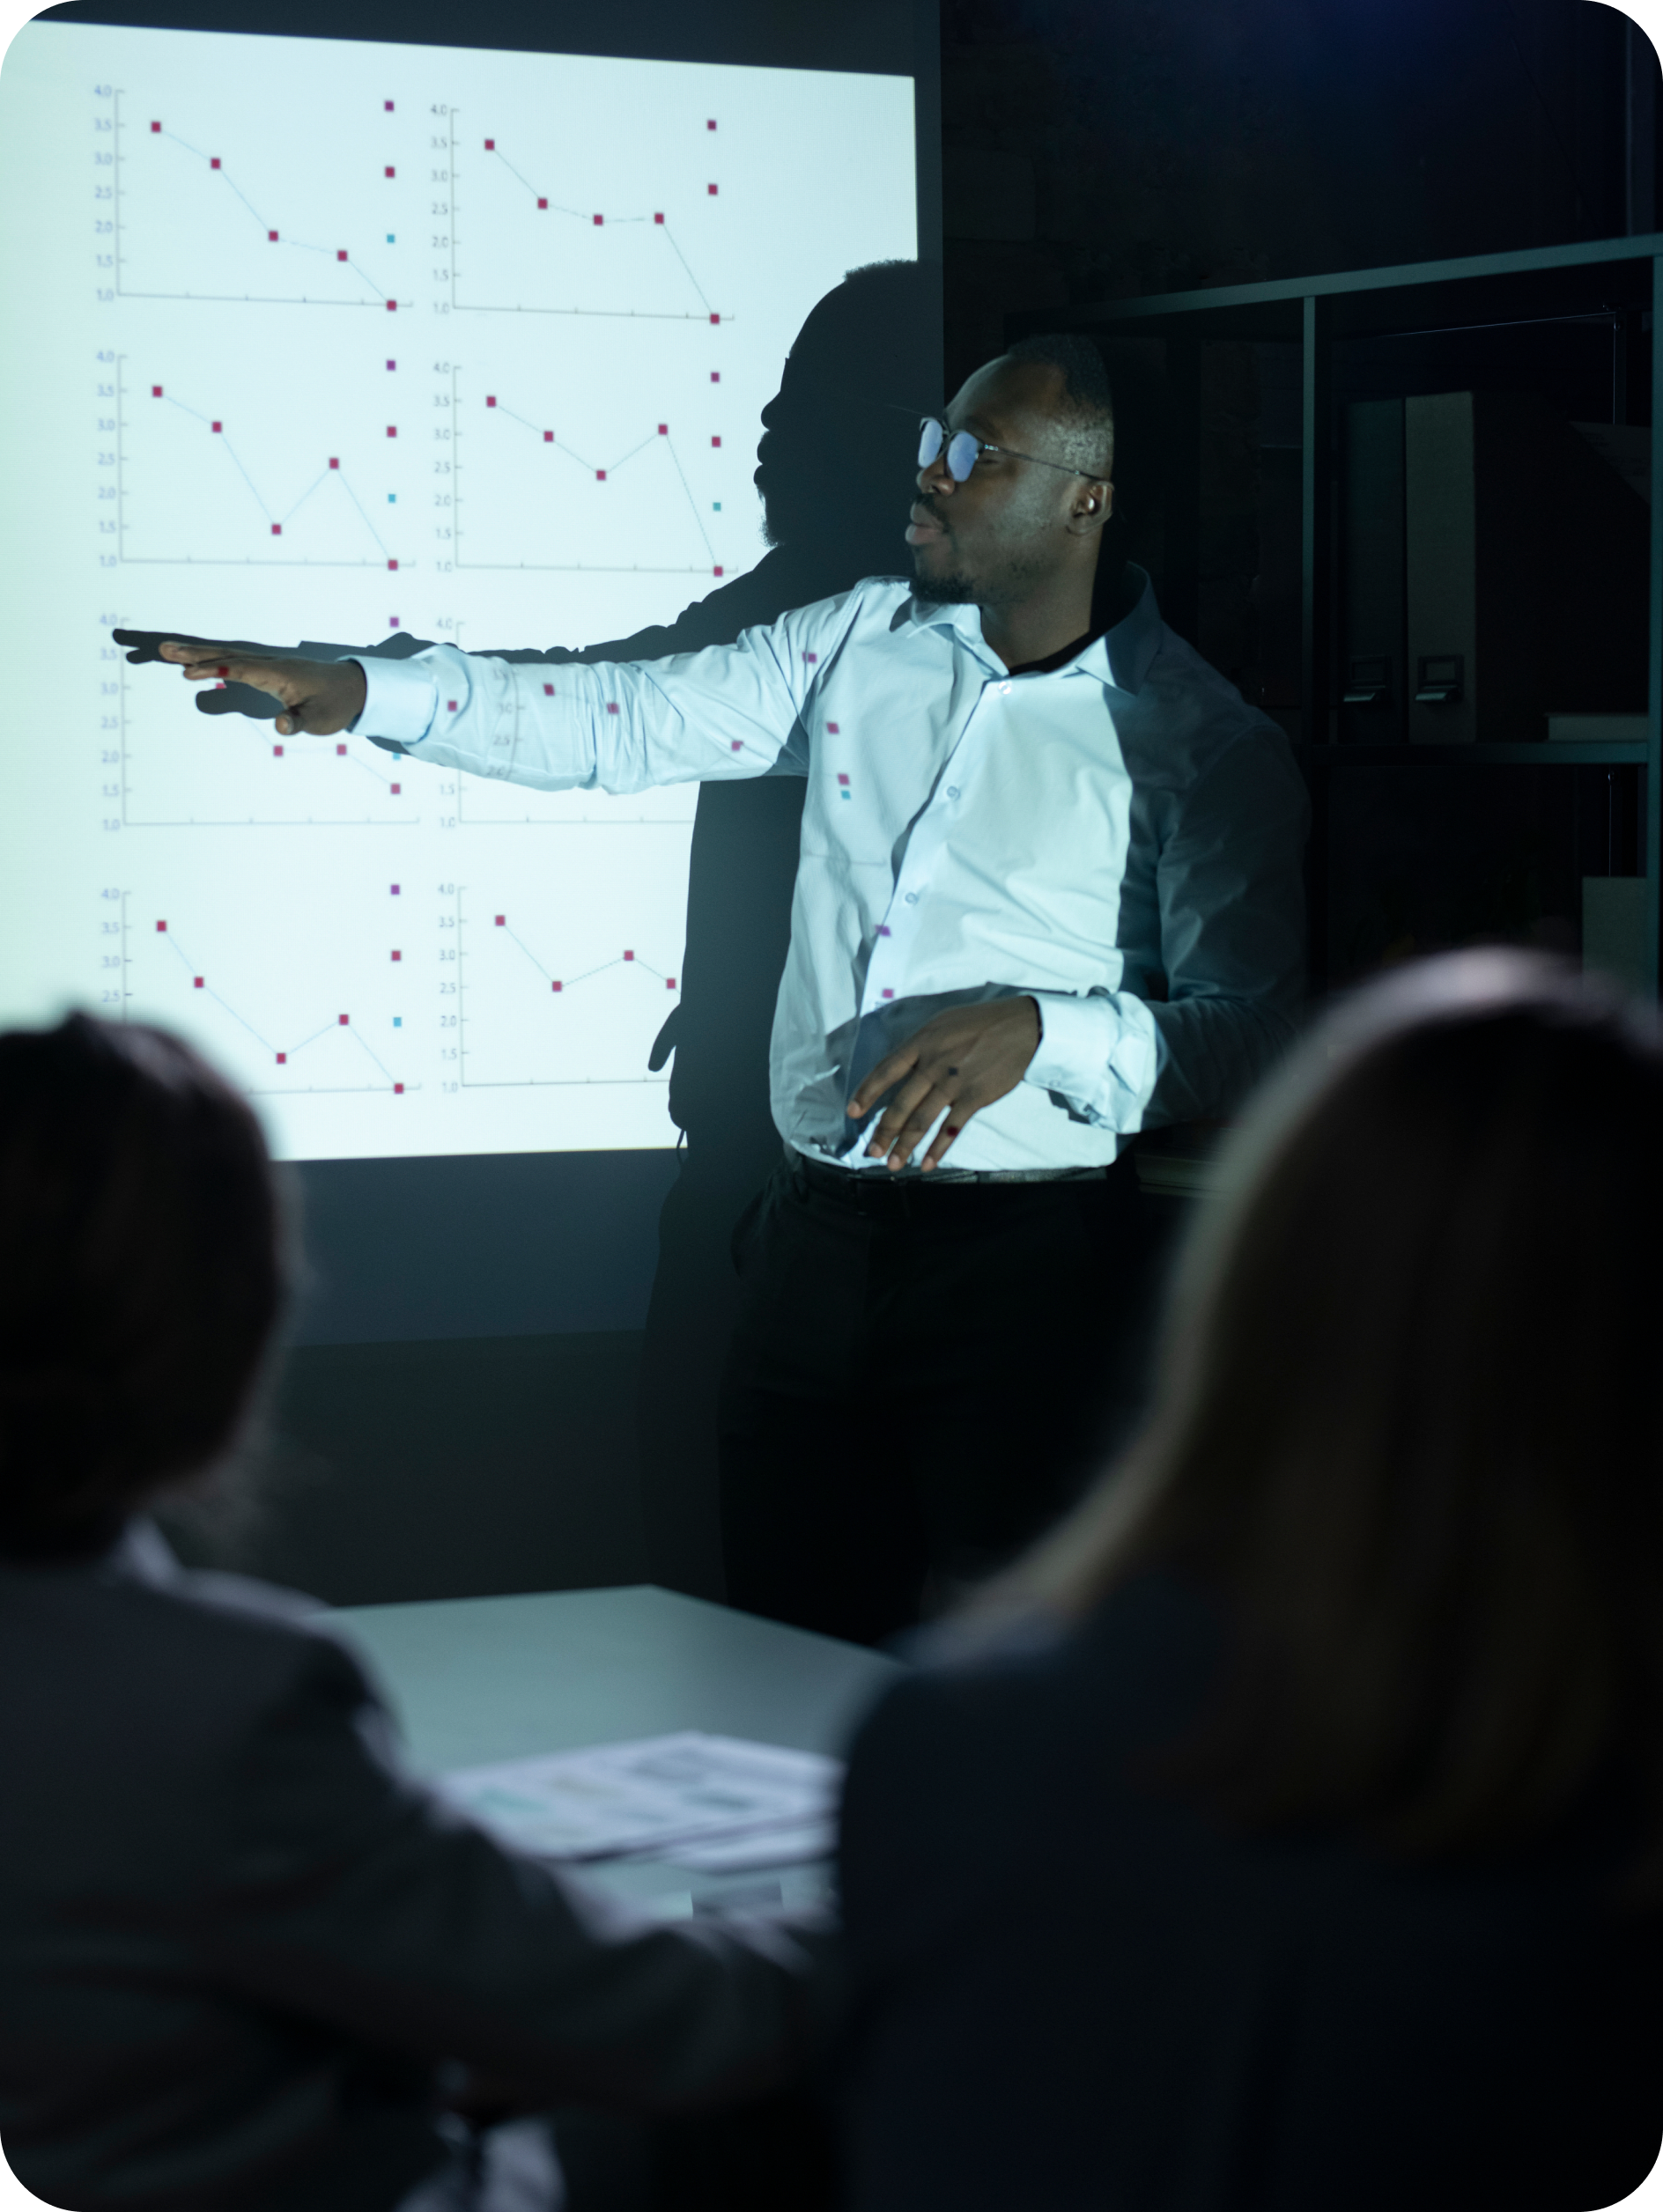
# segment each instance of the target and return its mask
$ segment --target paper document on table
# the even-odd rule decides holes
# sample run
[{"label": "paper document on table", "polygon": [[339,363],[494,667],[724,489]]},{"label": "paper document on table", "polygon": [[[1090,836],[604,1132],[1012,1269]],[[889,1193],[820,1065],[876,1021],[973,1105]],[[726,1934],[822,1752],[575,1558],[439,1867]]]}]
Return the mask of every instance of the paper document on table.
[{"label": "paper document on table", "polygon": [[669,1856],[677,1846],[707,1848],[777,1832],[783,1861],[803,1855],[805,1831],[830,1839],[842,1773],[841,1762],[822,1755],[689,1730],[669,1736],[516,1760],[450,1773],[438,1784],[445,1796],[516,1847],[539,1855],[563,1860],[595,1860],[629,1854]]}]

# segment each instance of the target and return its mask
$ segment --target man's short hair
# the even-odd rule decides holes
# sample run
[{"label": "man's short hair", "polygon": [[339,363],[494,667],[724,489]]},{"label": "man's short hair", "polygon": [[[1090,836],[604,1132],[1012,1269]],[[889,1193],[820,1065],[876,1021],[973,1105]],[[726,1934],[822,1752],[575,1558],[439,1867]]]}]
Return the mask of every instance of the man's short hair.
[{"label": "man's short hair", "polygon": [[1020,340],[1008,349],[1005,358],[1014,362],[1038,363],[1060,371],[1063,386],[1058,419],[1075,465],[1107,478],[1113,455],[1114,422],[1111,387],[1102,355],[1094,342],[1074,333],[1035,335]]}]

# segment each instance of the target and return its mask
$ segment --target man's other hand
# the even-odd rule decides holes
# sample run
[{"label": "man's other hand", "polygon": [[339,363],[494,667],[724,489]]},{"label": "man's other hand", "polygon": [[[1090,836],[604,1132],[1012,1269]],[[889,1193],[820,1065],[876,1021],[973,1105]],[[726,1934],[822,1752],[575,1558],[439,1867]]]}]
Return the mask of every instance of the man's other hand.
[{"label": "man's other hand", "polygon": [[[232,689],[243,686],[279,704],[275,726],[281,734],[334,734],[349,726],[364,707],[367,689],[363,672],[355,661],[323,662],[277,654],[229,642],[162,637],[155,646],[153,658],[181,667],[187,681]],[[217,689],[199,695],[196,704],[203,712],[225,712]],[[148,633],[115,632],[118,642],[141,640],[142,658],[151,658]],[[239,711],[261,712],[259,706],[245,705]]]},{"label": "man's other hand", "polygon": [[946,1010],[922,1026],[906,1043],[877,1064],[849,1101],[846,1112],[857,1120],[871,1111],[886,1090],[899,1086],[866,1147],[868,1157],[886,1159],[891,1171],[904,1168],[938,1117],[945,1117],[920,1165],[927,1172],[936,1167],[974,1114],[1016,1088],[1038,1048],[1041,1029],[1037,1002],[1031,996],[1020,995]]}]

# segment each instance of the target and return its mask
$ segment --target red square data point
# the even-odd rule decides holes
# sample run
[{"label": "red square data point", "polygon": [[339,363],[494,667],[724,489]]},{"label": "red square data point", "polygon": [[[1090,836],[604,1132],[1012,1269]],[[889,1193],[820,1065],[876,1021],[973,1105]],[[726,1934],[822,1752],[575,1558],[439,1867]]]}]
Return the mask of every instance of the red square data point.
[{"label": "red square data point", "polygon": [[344,756],[348,751],[345,744],[337,744],[336,750],[337,756]]},{"label": "red square data point", "polygon": [[[447,702],[447,711],[454,713],[458,711],[458,704],[456,700],[451,699]],[[545,686],[545,689],[551,688]]]},{"label": "red square data point", "polygon": [[554,697],[555,688],[551,683],[545,682],[543,687],[544,695],[548,697]]},{"label": "red square data point", "polygon": [[198,976],[193,978],[195,988],[199,990],[204,988],[204,980],[203,977]]},{"label": "red square data point", "polygon": [[162,128],[159,121],[153,121],[151,125],[151,129],[152,133],[159,133]]},{"label": "red square data point", "polygon": [[616,715],[619,711],[617,703],[609,701],[606,709],[609,714]]},{"label": "red square data point", "polygon": [[388,425],[386,432],[387,438],[393,439],[397,436],[396,426]]},{"label": "red square data point", "polygon": [[658,434],[662,435],[668,435],[668,424],[661,422],[657,426]]},{"label": "red square data point", "polygon": [[268,242],[278,242],[278,232],[275,230],[268,230]]},{"label": "red square data point", "polygon": [[390,785],[390,792],[392,795],[402,795],[402,784],[395,782]]},{"label": "red square data point", "polygon": [[280,744],[273,746],[273,754],[275,757],[284,757],[285,748]]},{"label": "red square data point", "polygon": [[623,959],[626,962],[632,962],[635,956],[633,951],[626,949],[623,954]]},{"label": "red square data point", "polygon": [[347,261],[348,255],[345,249],[337,249],[336,254],[337,262],[344,262]]},{"label": "red square data point", "polygon": [[485,138],[484,143],[484,151],[495,151],[495,138]]},{"label": "red square data point", "polygon": [[602,226],[604,219],[602,214],[597,213],[592,218],[594,226]]},{"label": "red square data point", "polygon": [[882,992],[881,996],[885,999],[890,999],[893,998],[894,993],[892,989],[886,989]]},{"label": "red square data point", "polygon": [[849,776],[846,773],[839,772],[837,778],[838,785],[841,787],[847,787],[849,784]]},{"label": "red square data point", "polygon": [[388,567],[389,571],[396,571],[399,564],[396,558],[389,558],[388,562]]},{"label": "red square data point", "polygon": [[388,372],[395,371],[396,365],[395,360],[390,358],[386,361],[386,367]]},{"label": "red square data point", "polygon": [[211,428],[213,432],[219,434],[222,431],[222,423],[217,419],[211,422]]},{"label": "red square data point", "polygon": [[552,980],[551,984],[551,991],[558,993],[563,992],[563,983],[559,980]]},{"label": "red square data point", "polygon": [[349,1016],[345,1014],[342,1014],[337,1018],[337,1025],[342,1026],[349,1026]]},{"label": "red square data point", "polygon": [[499,914],[494,917],[495,926],[506,926],[506,917]]},{"label": "red square data point", "polygon": [[830,734],[839,734],[839,725],[835,721],[828,721],[827,729]]},{"label": "red square data point", "polygon": [[713,448],[720,448],[721,444],[721,435],[715,435],[712,437],[711,442]]},{"label": "red square data point", "polygon": [[667,990],[674,991],[676,987],[676,978],[672,977],[665,978],[665,983]]},{"label": "red square data point", "polygon": [[546,197],[541,196],[537,200],[537,206],[540,210],[546,210],[548,206],[548,201]]},{"label": "red square data point", "polygon": [[211,169],[218,170],[222,167],[220,158],[211,158]]},{"label": "red square data point", "polygon": [[395,883],[389,886],[389,896],[399,896],[401,892],[401,886]]},{"label": "red square data point", "polygon": [[155,924],[156,933],[166,933],[168,925],[165,920],[159,920]]},{"label": "red square data point", "polygon": [[545,431],[543,434],[543,442],[553,442],[553,433],[550,431]]},{"label": "red square data point", "polygon": [[338,470],[340,465],[338,457],[330,457],[329,461],[329,468],[332,470]]},{"label": "red square data point", "polygon": [[393,962],[396,962],[402,961],[402,952],[397,949],[393,949],[389,956]]},{"label": "red square data point", "polygon": [[712,372],[710,375],[710,380],[713,383],[719,383],[721,380],[721,375],[720,372]]},{"label": "red square data point", "polygon": [[163,396],[163,387],[159,385],[153,385],[152,388],[152,396],[159,397]]},{"label": "red square data point", "polygon": [[716,122],[713,119],[707,121],[706,130],[714,131],[717,127]]},{"label": "red square data point", "polygon": [[399,629],[399,619],[395,615],[389,618],[388,625],[390,629],[395,631]]},{"label": "red square data point", "polygon": [[654,212],[654,220],[656,225],[662,225],[666,220],[662,212]]},{"label": "red square data point", "polygon": [[403,1095],[405,1088],[403,1082],[395,1082],[394,1086],[395,1095]]},{"label": "red square data point", "polygon": [[713,572],[715,577],[721,577],[724,573],[724,570],[722,564],[716,564],[713,568]]},{"label": "red square data point", "polygon": [[395,175],[395,166],[385,166],[384,172],[385,177],[390,179]]},{"label": "red square data point", "polygon": [[812,650],[805,649],[802,656],[805,662],[809,665],[814,665],[817,660],[817,654]]},{"label": "red square data point", "polygon": [[717,196],[718,188],[716,184],[713,183],[707,187],[707,193],[709,196]]},{"label": "red square data point", "polygon": [[730,741],[730,750],[736,753],[743,750],[743,741],[734,740]]},{"label": "red square data point", "polygon": [[394,112],[395,103],[391,100],[386,100],[384,103],[384,112]]},{"label": "red square data point", "polygon": [[497,398],[493,395],[487,395],[485,402],[487,409],[494,409],[497,405]]},{"label": "red square data point", "polygon": [[274,536],[282,535],[282,525],[274,523],[271,527],[270,533]]},{"label": "red square data point", "polygon": [[598,469],[595,473],[597,481],[606,481],[607,473],[605,469]]},{"label": "red square data point", "polygon": [[280,1052],[276,1055],[277,1065],[286,1065],[287,1058],[286,1053]]},{"label": "red square data point", "polygon": [[719,325],[721,321],[720,313],[713,312],[710,313],[709,319],[711,325]]},{"label": "red square data point", "polygon": [[395,299],[388,299],[386,303],[386,312],[396,312],[398,304]]}]

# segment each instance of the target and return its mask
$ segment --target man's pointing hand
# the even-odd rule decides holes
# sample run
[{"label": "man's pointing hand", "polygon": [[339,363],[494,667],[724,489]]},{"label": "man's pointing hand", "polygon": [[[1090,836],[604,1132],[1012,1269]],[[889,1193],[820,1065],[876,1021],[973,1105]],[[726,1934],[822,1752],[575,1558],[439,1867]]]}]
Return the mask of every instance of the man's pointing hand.
[{"label": "man's pointing hand", "polygon": [[[270,712],[270,701],[277,704],[276,727],[280,734],[334,734],[347,727],[361,712],[366,697],[366,679],[356,661],[320,662],[271,653],[270,649],[230,642],[175,638],[117,630],[115,642],[133,647],[129,659],[137,661],[157,659],[181,667],[187,681],[229,688],[245,686],[265,698],[236,702],[236,710],[258,715]],[[232,703],[218,704],[216,691],[198,696],[197,708],[209,712],[227,712]]]}]

